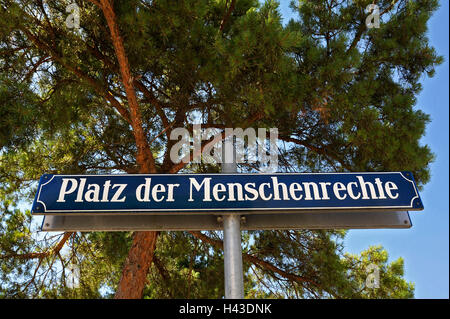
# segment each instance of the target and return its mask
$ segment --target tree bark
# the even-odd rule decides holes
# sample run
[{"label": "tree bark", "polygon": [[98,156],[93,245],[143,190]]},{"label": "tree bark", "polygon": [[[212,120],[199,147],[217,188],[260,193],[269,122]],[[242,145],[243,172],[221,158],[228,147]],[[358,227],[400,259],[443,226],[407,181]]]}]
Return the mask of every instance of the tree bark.
[{"label": "tree bark", "polygon": [[[130,114],[131,124],[137,148],[136,161],[139,166],[139,173],[156,173],[155,161],[142,124],[142,119],[135,91],[133,85],[134,80],[131,74],[129,63],[125,50],[122,39],[120,35],[112,0],[102,0],[93,2],[101,7],[109,28],[113,45],[118,61],[123,84],[126,92]],[[147,279],[148,271],[152,262],[158,234],[157,232],[135,232],[133,235],[133,241],[129,253],[122,270],[122,275],[115,295],[115,299],[133,299],[142,298]]]},{"label": "tree bark", "polygon": [[133,242],[126,260],[123,267],[122,274],[115,296],[115,299],[141,299],[143,296],[144,289],[147,282],[147,277],[148,271],[152,263],[157,240],[158,232],[135,232],[133,235]]},{"label": "tree bark", "polygon": [[122,38],[120,35],[116,17],[112,5],[112,1],[108,0],[100,0],[101,7],[109,28],[114,48],[118,61],[123,84],[126,92],[128,103],[130,109],[131,125],[132,126],[137,148],[138,149],[136,159],[142,173],[156,172],[155,162],[152,154],[143,128],[141,115],[135,91],[133,85],[133,78],[130,71],[129,62],[124,47]]}]

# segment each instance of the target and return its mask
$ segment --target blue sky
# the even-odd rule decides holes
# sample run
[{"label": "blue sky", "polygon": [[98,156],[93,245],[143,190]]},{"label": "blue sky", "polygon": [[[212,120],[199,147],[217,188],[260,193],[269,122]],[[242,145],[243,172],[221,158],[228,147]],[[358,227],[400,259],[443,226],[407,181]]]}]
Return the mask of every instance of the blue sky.
[{"label": "blue sky", "polygon": [[[345,241],[345,250],[351,253],[358,253],[372,245],[381,245],[388,251],[390,262],[402,256],[405,262],[405,279],[415,283],[415,298],[449,298],[449,61],[449,1],[443,0],[440,8],[433,16],[429,22],[428,36],[431,44],[436,50],[438,54],[444,56],[445,62],[438,67],[433,78],[424,77],[422,81],[423,89],[418,98],[417,108],[431,115],[432,122],[428,125],[426,135],[422,140],[422,144],[428,144],[436,155],[436,159],[431,165],[431,181],[426,185],[421,193],[421,198],[425,207],[424,211],[410,213],[413,225],[412,229],[386,230],[350,230]],[[280,8],[285,20],[292,15],[289,5],[290,0],[281,0]]]}]

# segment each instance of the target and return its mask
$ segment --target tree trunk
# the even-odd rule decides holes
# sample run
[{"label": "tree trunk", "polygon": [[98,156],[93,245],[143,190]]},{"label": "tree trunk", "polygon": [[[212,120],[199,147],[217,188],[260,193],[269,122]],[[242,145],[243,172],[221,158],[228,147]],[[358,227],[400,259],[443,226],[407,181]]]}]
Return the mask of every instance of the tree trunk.
[{"label": "tree trunk", "polygon": [[135,232],[133,235],[133,242],[126,260],[123,267],[122,274],[115,296],[115,299],[142,299],[144,289],[147,282],[146,278],[150,267],[152,263],[157,240],[158,232],[152,231],[147,232]]},{"label": "tree trunk", "polygon": [[[100,2],[94,1],[101,7],[110,31],[112,41],[118,61],[123,84],[125,89],[129,107],[131,124],[137,148],[136,161],[139,166],[139,173],[156,173],[155,163],[142,123],[142,119],[134,87],[128,60],[120,33],[113,7],[113,0],[100,0]],[[133,235],[133,242],[126,260],[123,267],[122,274],[115,296],[116,299],[127,299],[142,298],[144,289],[147,281],[146,279],[149,268],[152,263],[158,232],[135,232]]]}]

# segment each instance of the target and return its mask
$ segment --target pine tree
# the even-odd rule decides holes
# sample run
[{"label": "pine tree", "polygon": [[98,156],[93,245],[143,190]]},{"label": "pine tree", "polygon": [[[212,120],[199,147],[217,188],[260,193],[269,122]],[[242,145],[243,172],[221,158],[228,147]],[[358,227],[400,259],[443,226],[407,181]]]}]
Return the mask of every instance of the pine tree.
[{"label": "pine tree", "polygon": [[[380,28],[368,28],[366,8],[373,0],[302,0],[291,3],[296,17],[284,25],[276,1],[238,0],[146,0],[112,1],[0,0],[0,194],[2,213],[0,217],[0,297],[81,298],[103,297],[130,298],[220,298],[223,294],[223,261],[221,232],[165,232],[75,233],[36,235],[29,210],[23,209],[33,198],[39,176],[44,173],[62,174],[216,172],[218,165],[174,163],[170,160],[170,150],[175,142],[168,137],[174,128],[183,127],[191,130],[193,121],[200,118],[205,127],[277,128],[286,148],[280,150],[280,170],[285,172],[348,171],[412,171],[420,186],[429,181],[429,165],[434,156],[428,146],[419,143],[429,119],[416,105],[422,75],[432,76],[435,68],[442,60],[427,41],[427,21],[438,6],[438,0],[375,0],[379,8]],[[373,246],[359,256],[344,255],[342,243],[345,231],[260,231],[243,233],[245,292],[248,297],[344,298],[413,297],[414,286],[403,279],[403,260],[388,263],[387,251]],[[368,291],[365,286],[366,268],[371,262],[379,267],[383,289]],[[240,170],[254,172],[258,167],[242,164]],[[79,274],[75,285],[70,275],[75,268]]]}]

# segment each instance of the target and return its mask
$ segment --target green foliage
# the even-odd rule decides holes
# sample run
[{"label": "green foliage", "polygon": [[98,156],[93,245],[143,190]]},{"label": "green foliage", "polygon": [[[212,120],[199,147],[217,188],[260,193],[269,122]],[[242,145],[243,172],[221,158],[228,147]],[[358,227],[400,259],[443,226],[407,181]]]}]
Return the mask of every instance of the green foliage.
[{"label": "green foliage", "polygon": [[[344,264],[349,270],[348,274],[350,278],[355,286],[351,296],[353,298],[400,298],[402,299],[414,297],[414,284],[407,282],[401,278],[404,274],[404,262],[401,257],[391,263],[387,263],[388,259],[388,253],[380,246],[372,246],[358,255],[345,254],[344,260]],[[367,278],[369,274],[374,274],[374,268],[377,268],[379,279],[378,287],[367,287]]]},{"label": "green foliage", "polygon": [[211,249],[211,246],[203,242],[184,232],[167,232],[160,235],[156,251],[156,261],[154,262],[149,275],[150,280],[145,293],[146,298],[222,298],[224,290],[224,284],[222,279],[224,275],[223,264],[223,252]]},{"label": "green foliage", "polygon": [[[9,209],[7,201],[3,201],[1,208],[0,223],[0,251],[2,256],[5,255],[25,254],[30,252],[34,247],[34,242],[31,235],[29,227],[31,219],[31,215],[29,211],[23,212],[17,209]],[[25,261],[9,257],[0,260],[0,298],[6,296],[22,298],[28,296],[22,289],[24,284],[29,277],[35,265],[33,261]]]},{"label": "green foliage", "polygon": [[[277,1],[236,0],[230,16],[226,16],[231,1],[217,0],[113,1],[132,76],[146,88],[135,87],[145,131],[160,174],[168,172],[172,165],[167,155],[171,145],[164,131],[161,110],[173,126],[190,128],[193,120],[201,117],[204,123],[239,128],[250,122],[253,127],[278,127],[280,138],[301,141],[288,143],[281,150],[280,171],[412,171],[420,187],[430,179],[429,165],[434,158],[428,146],[419,144],[430,118],[416,104],[422,76],[433,76],[435,66],[442,62],[427,40],[427,22],[438,6],[438,0],[377,0],[382,14],[380,28],[366,29],[364,7],[374,1],[366,0],[349,1],[305,0],[292,2],[295,18],[283,24]],[[65,23],[69,1],[0,0],[0,198],[2,205],[0,224],[0,297],[81,298],[113,297],[131,241],[129,232],[75,234],[59,254],[36,258],[23,258],[32,253],[49,251],[60,240],[61,234],[38,234],[27,209],[36,189],[36,181],[42,173],[137,173],[136,146],[131,126],[117,111],[112,100],[127,108],[127,99],[107,24],[99,8],[89,1],[76,1],[80,9],[80,29],[70,29]],[[412,298],[414,287],[403,279],[403,260],[388,262],[386,251],[379,247],[372,247],[356,256],[344,255],[342,244],[345,233],[337,231],[306,231],[263,231],[244,233],[244,252],[258,259],[259,263],[245,261],[245,294],[250,298]],[[187,233],[170,232],[160,234],[145,294],[145,298],[220,298],[223,294],[223,257],[221,251]],[[365,288],[366,269],[372,262],[380,267],[381,287],[376,289]],[[185,167],[185,172],[218,172],[218,166],[199,164]],[[70,266],[80,271],[79,286],[73,287],[67,281]],[[220,233],[210,232],[208,236],[219,241]],[[256,167],[242,165],[242,170],[254,172]],[[276,268],[263,267],[264,262]]]}]

